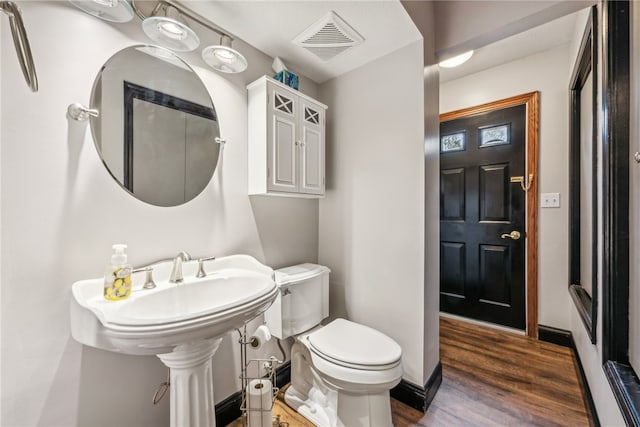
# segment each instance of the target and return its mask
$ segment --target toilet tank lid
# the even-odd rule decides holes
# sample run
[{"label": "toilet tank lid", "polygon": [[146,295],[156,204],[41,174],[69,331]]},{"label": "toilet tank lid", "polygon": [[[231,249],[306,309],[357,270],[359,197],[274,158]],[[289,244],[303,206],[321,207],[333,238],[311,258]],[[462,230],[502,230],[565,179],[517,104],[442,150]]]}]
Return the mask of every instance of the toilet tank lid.
[{"label": "toilet tank lid", "polygon": [[325,273],[329,273],[330,269],[325,266],[309,263],[300,264],[275,270],[275,281],[280,286],[298,282],[313,278]]}]

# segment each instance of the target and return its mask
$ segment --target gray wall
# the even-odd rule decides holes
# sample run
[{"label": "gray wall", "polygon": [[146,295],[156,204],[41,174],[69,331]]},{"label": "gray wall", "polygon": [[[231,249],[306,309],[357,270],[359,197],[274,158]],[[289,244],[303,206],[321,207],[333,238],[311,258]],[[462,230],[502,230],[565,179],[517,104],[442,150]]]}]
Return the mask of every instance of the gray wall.
[{"label": "gray wall", "polygon": [[[129,24],[111,25],[83,13],[66,2],[22,2],[22,8],[40,80],[40,91],[33,95],[28,89],[18,68],[8,26],[3,24],[1,42],[1,154],[1,273],[2,425],[11,426],[159,426],[168,425],[168,398],[156,407],[150,403],[156,385],[165,380],[166,369],[157,358],[125,356],[81,346],[70,337],[69,306],[71,283],[81,279],[100,277],[109,258],[113,242],[129,243],[129,260],[137,266],[187,250],[194,256],[246,253],[273,267],[318,260],[318,201],[247,196],[247,102],[245,85],[263,74],[270,74],[272,59],[238,41],[235,45],[247,55],[251,68],[241,75],[226,76],[207,69],[197,53],[185,56],[205,83],[219,113],[222,138],[228,139],[219,168],[204,193],[185,205],[172,208],[158,208],[136,200],[123,191],[104,168],[98,156],[86,123],[68,122],[65,118],[67,106],[74,101],[87,104],[95,75],[110,55],[127,46],[147,41],[136,19]],[[236,335],[227,335],[214,359],[214,389],[217,402],[239,390],[239,359]],[[316,87],[304,78],[301,90],[314,96]],[[263,351],[278,354],[277,350],[267,348]]]},{"label": "gray wall", "polygon": [[[425,284],[424,267],[425,258],[424,235],[424,163],[423,44],[421,40],[320,86],[320,100],[331,106],[327,114],[327,195],[319,204],[319,262],[331,266],[331,310],[333,316],[342,316],[373,327],[393,337],[403,348],[404,379],[422,386],[437,364],[439,357],[437,349],[437,310],[426,313],[424,303],[425,292],[437,286],[437,282]],[[426,341],[431,352],[424,355]]]}]

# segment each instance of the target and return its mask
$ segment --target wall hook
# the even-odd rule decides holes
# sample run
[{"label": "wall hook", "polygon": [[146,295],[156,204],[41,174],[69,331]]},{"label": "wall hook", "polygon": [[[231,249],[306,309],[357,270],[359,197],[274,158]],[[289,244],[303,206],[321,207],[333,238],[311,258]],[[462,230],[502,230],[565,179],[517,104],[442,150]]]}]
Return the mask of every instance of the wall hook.
[{"label": "wall hook", "polygon": [[528,177],[528,181],[525,185],[524,181],[524,177],[522,176],[511,177],[510,180],[511,183],[519,183],[522,189],[525,193],[529,191],[532,185],[534,179],[534,175],[530,173]]},{"label": "wall hook", "polygon": [[86,121],[90,116],[95,117],[99,117],[99,111],[95,109],[91,109],[82,105],[78,103],[73,103],[68,106],[67,115],[70,118],[77,121]]}]

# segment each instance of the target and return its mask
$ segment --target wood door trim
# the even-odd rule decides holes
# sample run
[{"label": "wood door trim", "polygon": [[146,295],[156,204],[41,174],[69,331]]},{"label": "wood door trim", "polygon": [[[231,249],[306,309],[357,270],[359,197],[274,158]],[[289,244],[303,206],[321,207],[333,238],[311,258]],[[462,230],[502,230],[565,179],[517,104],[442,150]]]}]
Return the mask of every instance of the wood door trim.
[{"label": "wood door trim", "polygon": [[453,120],[509,107],[525,104],[526,108],[527,133],[526,138],[526,174],[533,174],[534,178],[526,198],[526,273],[525,277],[526,299],[526,335],[532,338],[538,338],[538,209],[538,186],[539,176],[538,171],[539,159],[538,155],[539,135],[539,100],[540,92],[536,91],[476,106],[440,114],[440,122]]}]

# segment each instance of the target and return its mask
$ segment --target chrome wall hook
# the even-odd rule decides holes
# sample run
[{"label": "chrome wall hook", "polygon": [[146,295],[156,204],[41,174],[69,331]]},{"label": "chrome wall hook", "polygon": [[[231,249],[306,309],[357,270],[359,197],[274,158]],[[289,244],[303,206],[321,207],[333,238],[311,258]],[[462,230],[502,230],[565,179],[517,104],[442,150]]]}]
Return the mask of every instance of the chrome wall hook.
[{"label": "chrome wall hook", "polygon": [[91,109],[86,107],[79,103],[73,103],[68,106],[67,115],[70,118],[77,121],[86,121],[90,116],[95,117],[99,117],[99,111],[95,109]]}]

